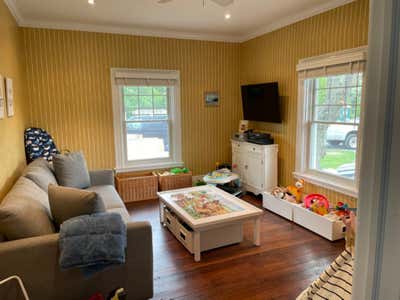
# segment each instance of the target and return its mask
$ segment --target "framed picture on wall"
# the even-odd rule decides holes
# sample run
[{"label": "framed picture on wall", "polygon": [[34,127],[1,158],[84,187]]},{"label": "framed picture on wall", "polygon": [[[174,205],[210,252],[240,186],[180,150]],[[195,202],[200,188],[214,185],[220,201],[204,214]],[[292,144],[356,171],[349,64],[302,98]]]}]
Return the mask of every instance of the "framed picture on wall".
[{"label": "framed picture on wall", "polygon": [[3,119],[4,119],[5,111],[5,102],[4,85],[4,79],[1,74],[0,77],[0,120]]},{"label": "framed picture on wall", "polygon": [[13,82],[11,78],[6,78],[6,88],[7,106],[7,113],[8,117],[10,117],[14,116],[14,109],[13,86]]},{"label": "framed picture on wall", "polygon": [[205,95],[205,102],[206,106],[218,106],[219,104],[219,93],[217,92],[206,92]]}]

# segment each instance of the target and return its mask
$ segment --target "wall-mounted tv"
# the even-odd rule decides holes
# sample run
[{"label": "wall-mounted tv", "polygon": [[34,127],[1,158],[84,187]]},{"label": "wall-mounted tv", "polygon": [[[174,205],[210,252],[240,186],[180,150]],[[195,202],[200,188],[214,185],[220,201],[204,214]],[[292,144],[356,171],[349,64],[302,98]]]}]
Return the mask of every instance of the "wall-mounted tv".
[{"label": "wall-mounted tv", "polygon": [[244,117],[245,120],[279,123],[282,123],[281,115],[280,102],[278,86],[278,82],[271,82],[273,83],[268,83],[249,85],[245,85],[241,87]]}]

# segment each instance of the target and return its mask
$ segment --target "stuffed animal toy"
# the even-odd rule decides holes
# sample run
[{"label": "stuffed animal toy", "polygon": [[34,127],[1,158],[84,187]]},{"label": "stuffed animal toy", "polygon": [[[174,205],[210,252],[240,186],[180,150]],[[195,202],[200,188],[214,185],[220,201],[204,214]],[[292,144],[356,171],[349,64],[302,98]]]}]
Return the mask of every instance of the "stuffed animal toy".
[{"label": "stuffed animal toy", "polygon": [[301,203],[302,201],[302,191],[304,187],[305,182],[303,179],[299,179],[301,180],[296,181],[295,185],[288,186],[286,194],[287,193],[289,198],[291,199],[295,198],[294,199],[296,203]]},{"label": "stuffed animal toy", "polygon": [[275,197],[280,199],[284,199],[286,194],[286,189],[278,186],[274,188],[271,192],[271,194]]}]

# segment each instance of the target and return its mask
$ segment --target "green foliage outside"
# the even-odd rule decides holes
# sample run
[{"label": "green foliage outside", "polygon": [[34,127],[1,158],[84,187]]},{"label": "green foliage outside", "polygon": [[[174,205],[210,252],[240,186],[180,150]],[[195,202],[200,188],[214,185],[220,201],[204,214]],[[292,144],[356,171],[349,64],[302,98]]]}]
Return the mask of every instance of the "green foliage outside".
[{"label": "green foliage outside", "polygon": [[167,106],[167,87],[136,87],[128,86],[123,88],[124,100],[126,114],[126,118],[129,119],[135,115],[139,115],[166,114]]},{"label": "green foliage outside", "polygon": [[320,168],[323,169],[336,169],[341,166],[341,165],[350,163],[354,163],[356,158],[356,154],[354,150],[331,149],[330,149],[327,149],[326,152],[325,156],[320,159]]}]

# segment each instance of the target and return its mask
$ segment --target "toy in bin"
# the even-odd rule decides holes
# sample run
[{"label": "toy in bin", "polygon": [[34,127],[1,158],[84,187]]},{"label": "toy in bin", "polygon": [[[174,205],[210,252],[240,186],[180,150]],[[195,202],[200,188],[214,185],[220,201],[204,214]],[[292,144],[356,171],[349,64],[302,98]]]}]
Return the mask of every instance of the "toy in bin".
[{"label": "toy in bin", "polygon": [[329,213],[329,203],[328,199],[324,196],[320,194],[309,194],[311,195],[307,195],[304,199],[304,207],[318,214],[323,216]]},{"label": "toy in bin", "polygon": [[334,211],[337,216],[342,217],[346,217],[350,216],[350,210],[347,203],[346,205],[345,203],[339,201],[336,206]]},{"label": "toy in bin", "polygon": [[302,191],[304,187],[305,181],[302,179],[300,179],[293,185],[287,187],[286,190],[287,197],[284,197],[291,202],[301,203],[302,201]]}]

